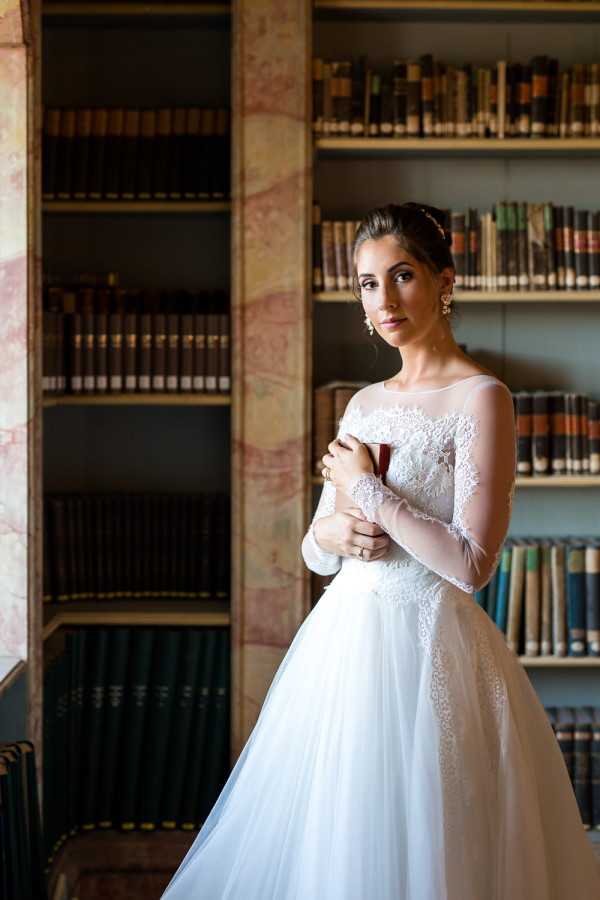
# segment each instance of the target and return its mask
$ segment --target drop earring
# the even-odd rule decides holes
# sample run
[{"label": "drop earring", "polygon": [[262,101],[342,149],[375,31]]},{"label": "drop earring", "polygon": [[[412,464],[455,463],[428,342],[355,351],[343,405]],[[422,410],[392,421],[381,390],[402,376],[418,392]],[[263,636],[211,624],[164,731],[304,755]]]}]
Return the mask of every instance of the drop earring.
[{"label": "drop earring", "polygon": [[452,292],[447,294],[442,294],[440,298],[442,307],[442,314],[445,316],[449,315],[452,301]]},{"label": "drop earring", "polygon": [[372,322],[368,316],[367,314],[364,319],[365,324],[369,331],[370,335],[373,335],[374,331],[374,327]]}]

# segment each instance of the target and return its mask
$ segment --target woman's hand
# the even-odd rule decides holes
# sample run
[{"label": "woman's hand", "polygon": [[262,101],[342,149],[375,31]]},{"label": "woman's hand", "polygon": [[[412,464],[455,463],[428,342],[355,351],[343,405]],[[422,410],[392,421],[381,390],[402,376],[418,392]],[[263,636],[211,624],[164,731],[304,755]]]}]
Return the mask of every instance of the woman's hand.
[{"label": "woman's hand", "polygon": [[360,441],[352,435],[344,434],[344,442],[336,438],[327,446],[330,452],[322,456],[323,463],[330,471],[329,479],[335,487],[344,493],[348,493],[348,486],[358,475],[375,472],[369,449]]},{"label": "woman's hand", "polygon": [[359,507],[352,507],[320,518],[315,522],[313,528],[315,538],[320,547],[328,552],[345,557],[358,557],[364,561],[371,561],[384,557],[389,551],[391,544],[391,538],[379,525],[367,521]]}]

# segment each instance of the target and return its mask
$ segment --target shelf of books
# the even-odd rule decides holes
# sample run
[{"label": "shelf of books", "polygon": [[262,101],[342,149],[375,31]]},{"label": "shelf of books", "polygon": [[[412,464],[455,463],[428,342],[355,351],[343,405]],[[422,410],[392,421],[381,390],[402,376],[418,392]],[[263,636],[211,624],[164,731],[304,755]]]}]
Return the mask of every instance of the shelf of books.
[{"label": "shelf of books", "polygon": [[[600,86],[600,65],[596,60],[600,4],[586,3],[375,0],[315,0],[313,22],[313,170],[312,255],[313,468],[309,475],[315,505],[322,486],[321,459],[351,396],[364,385],[391,377],[402,365],[397,353],[367,333],[352,277],[351,245],[361,214],[387,202],[420,201],[444,209],[456,264],[454,335],[471,356],[499,375],[512,389],[518,442],[518,473],[511,525],[493,580],[473,598],[491,617],[526,670],[547,711],[572,775],[585,827],[593,838],[600,836],[600,808],[580,767],[589,763],[592,735],[600,733],[598,694],[600,663],[600,403],[597,335],[600,322],[600,211],[591,192],[600,148],[600,107],[594,86]],[[311,576],[313,605],[332,576]],[[576,39],[567,47],[560,38],[565,20]]]},{"label": "shelf of books", "polygon": [[[74,845],[98,840],[98,860],[109,832],[123,840],[153,835],[157,849],[161,832],[194,832],[201,826],[230,770],[231,626],[231,453],[230,172],[231,42],[230,9],[226,4],[130,2],[46,3],[43,8],[42,187],[43,239],[43,590],[43,763],[44,861],[50,886],[71,870]],[[165,871],[152,890],[158,894],[172,873]]]}]

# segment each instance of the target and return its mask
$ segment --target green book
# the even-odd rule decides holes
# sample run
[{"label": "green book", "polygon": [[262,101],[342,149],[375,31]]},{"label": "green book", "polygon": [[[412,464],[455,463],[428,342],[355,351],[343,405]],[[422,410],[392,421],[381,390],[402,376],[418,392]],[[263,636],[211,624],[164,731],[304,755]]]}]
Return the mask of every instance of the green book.
[{"label": "green book", "polygon": [[495,622],[499,629],[506,634],[508,614],[508,602],[512,555],[512,546],[506,543],[501,554],[497,583]]},{"label": "green book", "polygon": [[118,811],[119,827],[126,831],[133,830],[136,826],[137,815],[136,804],[148,696],[155,631],[150,628],[134,628],[132,632],[132,646],[124,700],[125,718],[125,727],[121,744],[121,766],[118,797]]},{"label": "green book", "polygon": [[105,710],[102,743],[102,758],[99,774],[97,806],[98,827],[103,828],[111,828],[115,819],[116,784],[119,762],[119,745],[123,729],[124,697],[131,638],[131,629],[127,627],[110,629],[107,658]]},{"label": "green book", "polygon": [[181,629],[160,628],[155,639],[156,648],[154,654],[141,762],[141,780],[139,786],[138,812],[141,830],[154,830],[160,821],[160,800],[168,748],[169,732],[174,703],[179,647],[182,633]]},{"label": "green book", "polygon": [[223,628],[218,630],[218,643],[216,665],[210,693],[210,728],[208,732],[207,750],[198,799],[198,812],[201,823],[205,821],[218,797],[220,791],[224,785],[229,768],[229,706],[230,684],[229,673],[230,669],[229,630]]},{"label": "green book", "polygon": [[201,628],[186,628],[182,636],[181,657],[174,702],[174,714],[172,718],[168,744],[169,752],[169,764],[165,769],[165,774],[160,807],[161,811],[161,826],[166,829],[175,829],[178,823],[183,793],[186,789],[186,756],[189,744],[193,717],[196,687],[200,662],[204,652],[205,640],[205,630]]},{"label": "green book", "polygon": [[210,690],[214,675],[218,637],[218,629],[206,627],[203,654],[201,658],[194,700],[191,734],[186,756],[186,780],[180,810],[180,827],[184,830],[192,830],[199,826],[197,803],[200,782],[204,775],[210,730],[210,723],[208,719]]},{"label": "green book", "polygon": [[90,830],[97,827],[97,811],[96,806],[101,758],[103,751],[103,734],[106,687],[106,679],[108,632],[106,628],[94,627],[90,629],[88,652],[89,663],[84,697],[83,722],[84,744],[82,750],[82,769],[80,786],[81,796],[81,825],[83,830]]}]

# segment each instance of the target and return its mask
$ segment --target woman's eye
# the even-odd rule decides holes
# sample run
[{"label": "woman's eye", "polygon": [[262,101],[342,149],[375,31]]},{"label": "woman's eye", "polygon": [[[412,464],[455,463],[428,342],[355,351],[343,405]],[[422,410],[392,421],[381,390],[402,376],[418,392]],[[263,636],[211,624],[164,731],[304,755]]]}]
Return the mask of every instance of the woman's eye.
[{"label": "woman's eye", "polygon": [[373,281],[366,281],[361,284],[361,289],[366,289],[370,290],[374,284],[375,285],[377,284]]},{"label": "woman's eye", "polygon": [[397,277],[402,276],[407,276],[407,278],[409,278],[411,277],[411,273],[407,271],[403,271],[405,272],[399,272]]}]

